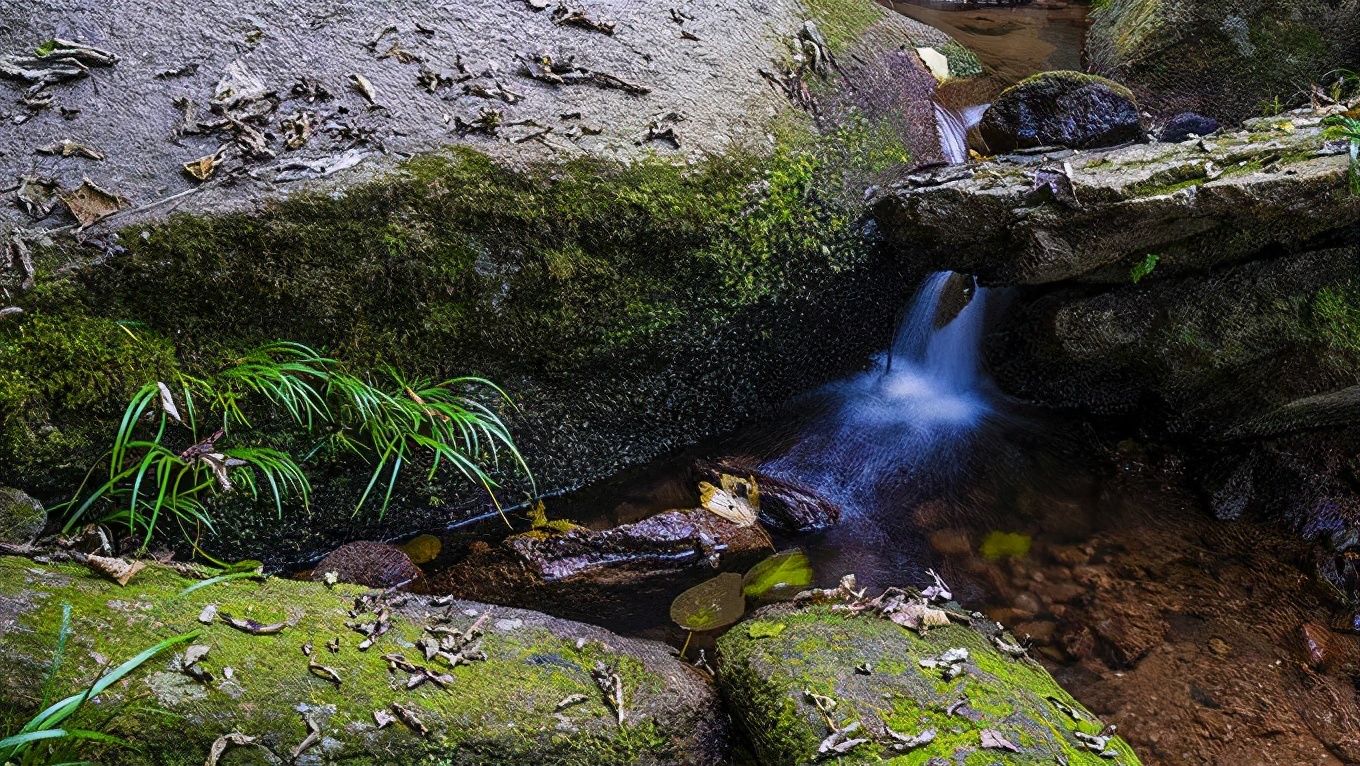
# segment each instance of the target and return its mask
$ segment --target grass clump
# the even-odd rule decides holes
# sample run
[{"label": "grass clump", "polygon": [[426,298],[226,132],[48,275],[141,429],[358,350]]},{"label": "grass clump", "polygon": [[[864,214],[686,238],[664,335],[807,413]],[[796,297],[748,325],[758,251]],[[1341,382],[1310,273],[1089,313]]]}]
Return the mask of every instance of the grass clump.
[{"label": "grass clump", "polygon": [[88,474],[101,478],[91,493],[80,492],[59,510],[70,510],[63,532],[70,532],[90,516],[125,525],[147,545],[166,521],[174,521],[191,540],[205,527],[213,531],[210,499],[241,487],[257,498],[265,488],[279,517],[283,515],[285,498],[297,495],[306,506],[311,485],[298,459],[287,451],[249,440],[253,414],[313,442],[300,460],[305,461],[323,451],[351,453],[371,466],[371,474],[353,512],[359,513],[379,489],[379,514],[385,513],[402,469],[423,452],[430,479],[446,464],[482,486],[494,500],[497,483],[486,467],[497,465],[503,452],[527,475],[529,471],[499,415],[471,394],[474,389],[488,390],[507,403],[509,398],[498,386],[479,378],[453,378],[439,383],[408,379],[393,368],[386,369],[386,385],[348,372],[342,364],[300,343],[278,342],[253,350],[210,379],[178,374],[174,388],[161,381],[144,384],[128,402],[106,458]]}]

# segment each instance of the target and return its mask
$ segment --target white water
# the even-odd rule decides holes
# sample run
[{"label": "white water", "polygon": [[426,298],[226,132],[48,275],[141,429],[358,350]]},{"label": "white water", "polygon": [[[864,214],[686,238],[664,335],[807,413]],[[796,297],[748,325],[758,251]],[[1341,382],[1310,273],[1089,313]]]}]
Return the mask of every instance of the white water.
[{"label": "white water", "polygon": [[967,107],[959,110],[949,109],[937,103],[935,109],[937,128],[941,149],[946,161],[951,164],[962,164],[968,160],[967,133],[974,127],[979,124],[989,105],[985,104]]},{"label": "white water", "polygon": [[847,515],[891,501],[903,483],[926,471],[937,477],[960,463],[955,458],[968,447],[970,435],[991,411],[979,357],[988,291],[975,287],[973,299],[949,324],[936,330],[933,322],[951,275],[945,272],[932,275],[923,285],[899,328],[892,352],[876,358],[870,370],[822,389],[816,398],[825,403],[825,412],[801,429],[797,443],[788,453],[766,465],[766,469],[812,486],[841,504]]}]

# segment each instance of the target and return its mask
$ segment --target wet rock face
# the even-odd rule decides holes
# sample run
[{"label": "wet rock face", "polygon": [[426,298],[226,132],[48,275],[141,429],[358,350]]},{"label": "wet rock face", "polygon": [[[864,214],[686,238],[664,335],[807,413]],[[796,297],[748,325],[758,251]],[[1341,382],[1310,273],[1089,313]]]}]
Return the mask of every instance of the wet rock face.
[{"label": "wet rock face", "polygon": [[430,588],[437,592],[513,605],[546,609],[565,616],[626,621],[651,614],[687,585],[712,576],[719,570],[745,567],[771,551],[767,536],[759,526],[740,527],[703,509],[664,512],[638,522],[600,531],[581,529],[559,534],[535,531],[514,535],[494,546],[476,546],[465,559],[433,576]]},{"label": "wet rock face", "polygon": [[813,532],[834,526],[840,519],[841,509],[812,489],[797,482],[780,478],[761,472],[753,462],[735,458],[722,458],[715,460],[697,462],[693,469],[696,479],[718,485],[724,475],[753,480],[758,491],[759,515],[760,521],[769,527],[791,534]]},{"label": "wet rock face", "polygon": [[312,575],[313,580],[321,580],[331,573],[335,574],[340,582],[380,588],[387,588],[404,585],[414,590],[422,589],[424,582],[424,574],[412,561],[409,555],[400,548],[385,543],[357,541],[338,547],[315,566]]},{"label": "wet rock face", "polygon": [[[198,630],[192,644],[208,650],[195,665],[201,673],[192,678],[181,669],[184,644],[156,656],[100,696],[99,703],[119,711],[118,730],[139,748],[101,751],[90,761],[123,765],[204,763],[215,739],[232,731],[251,732],[258,747],[231,749],[221,763],[343,762],[359,764],[605,764],[717,766],[727,762],[727,723],[711,682],[673,657],[669,647],[537,613],[471,602],[395,594],[384,597],[343,584],[334,588],[286,579],[226,582],[176,597],[191,581],[157,565],[148,565],[123,588],[76,565],[41,565],[24,558],[0,557],[0,727],[13,732],[39,707],[64,604],[72,604],[72,637],[54,684],[60,690],[87,688],[96,670],[173,635]],[[232,615],[288,623],[278,635],[251,635],[220,620],[204,624],[198,617],[209,603]],[[388,624],[365,651],[351,625]],[[307,734],[306,713],[320,727],[323,740],[290,759]],[[616,679],[622,688],[623,710],[614,709],[600,688]],[[455,664],[445,656],[426,657],[427,647],[464,657]],[[478,636],[460,650],[452,631]],[[440,678],[410,686],[424,668]],[[376,713],[394,719],[383,726]],[[310,644],[310,657],[298,649]]]},{"label": "wet rock face", "polygon": [[[780,605],[763,609],[719,638],[719,683],[739,725],[745,730],[763,765],[792,766],[817,762],[826,749],[861,739],[844,750],[840,762],[855,764],[909,758],[911,763],[1099,764],[1108,762],[1084,746],[1077,735],[1097,734],[1103,725],[1070,696],[1033,660],[1005,655],[985,633],[982,619],[973,626],[954,624],[930,629],[924,636],[872,613],[853,615],[827,604],[804,608]],[[1118,763],[1137,764],[1139,760],[1122,740],[1112,737],[1106,745]],[[845,732],[832,740],[831,721]],[[963,656],[955,667],[940,658]]]},{"label": "wet rock face", "polygon": [[1301,94],[1300,85],[1318,81],[1325,73],[1360,60],[1360,3],[1355,0],[1112,0],[1093,12],[1087,47],[1092,70],[1132,86],[1143,105],[1161,116],[1191,110],[1233,122],[1259,113],[1279,99],[1286,104]]},{"label": "wet rock face", "polygon": [[32,543],[42,531],[46,524],[47,514],[41,503],[18,489],[0,486],[0,543],[19,546]]},{"label": "wet rock face", "polygon": [[1004,91],[985,113],[980,126],[982,136],[992,153],[1005,153],[1021,149],[1048,146],[1062,146],[1085,149],[1113,146],[1143,140],[1145,131],[1137,105],[1131,92],[1116,82],[1078,72],[1057,71],[1035,75]]}]

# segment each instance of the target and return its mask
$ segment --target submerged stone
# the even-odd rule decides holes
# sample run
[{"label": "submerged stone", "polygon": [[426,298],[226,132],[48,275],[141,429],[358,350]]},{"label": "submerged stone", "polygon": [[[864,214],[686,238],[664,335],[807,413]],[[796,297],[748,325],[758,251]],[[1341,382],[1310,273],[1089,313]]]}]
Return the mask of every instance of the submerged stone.
[{"label": "submerged stone", "polygon": [[1114,81],[1078,72],[1056,71],[1035,75],[1002,92],[983,116],[980,128],[983,139],[992,153],[1005,153],[1027,148],[1054,146],[1087,149],[1119,145],[1143,140],[1145,131],[1136,101],[1130,91]]},{"label": "submerged stone", "polygon": [[[72,605],[71,636],[53,688],[62,695],[87,688],[108,661],[118,663],[166,638],[197,629],[194,644],[210,648],[194,666],[210,675],[186,676],[174,649],[156,655],[71,721],[131,740],[139,749],[91,746],[89,761],[104,764],[203,764],[215,739],[236,731],[256,737],[259,749],[235,750],[222,764],[272,755],[287,760],[308,734],[307,711],[320,725],[325,760],[359,764],[626,764],[716,766],[725,760],[727,728],[712,687],[698,672],[674,659],[663,644],[626,638],[600,628],[519,610],[400,594],[386,600],[388,629],[365,651],[352,624],[365,625],[380,619],[373,608],[355,608],[362,590],[274,578],[262,583],[237,579],[176,596],[192,582],[159,565],[149,565],[123,589],[75,565],[39,565],[25,558],[3,557],[0,568],[0,731],[16,731],[39,705],[57,641],[63,605]],[[416,644],[475,627],[483,633],[464,653],[470,660],[452,667],[440,656],[428,660]],[[279,634],[252,635],[220,622],[202,625],[196,617],[210,603],[237,617],[288,624]],[[624,703],[621,712],[606,697],[596,676],[621,685]],[[448,678],[409,686],[419,668],[429,668]],[[409,713],[426,731],[406,721]]]},{"label": "submerged stone", "polygon": [[[839,763],[949,763],[1066,764],[1085,766],[1114,763],[1133,765],[1140,761],[1124,741],[1114,736],[1094,750],[1090,743],[1100,735],[1105,725],[1066,692],[1032,659],[1004,654],[993,639],[996,624],[978,620],[971,626],[952,624],[919,633],[872,613],[853,615],[825,604],[800,608],[788,604],[763,609],[719,639],[719,683],[736,719],[766,766],[791,766],[816,762],[840,741],[865,740],[842,754]],[[1015,746],[998,749],[1002,740]]]},{"label": "submerged stone", "polygon": [[581,528],[560,534],[537,530],[511,536],[494,546],[476,546],[465,559],[431,577],[433,592],[545,610],[573,617],[627,622],[637,616],[649,614],[685,587],[713,576],[719,569],[741,569],[772,550],[767,535],[759,525],[741,527],[704,509],[667,511],[635,523],[600,531]]},{"label": "submerged stone", "polygon": [[312,580],[321,581],[333,573],[339,582],[382,588],[405,586],[418,590],[424,582],[423,572],[413,562],[410,556],[399,547],[384,543],[365,541],[357,541],[345,544],[333,551],[317,564],[312,573]]}]

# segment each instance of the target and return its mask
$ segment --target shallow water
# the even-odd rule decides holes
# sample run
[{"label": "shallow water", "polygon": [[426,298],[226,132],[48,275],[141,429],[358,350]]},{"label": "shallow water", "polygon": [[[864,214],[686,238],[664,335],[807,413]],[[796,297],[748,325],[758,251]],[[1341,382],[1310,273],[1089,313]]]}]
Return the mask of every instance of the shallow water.
[{"label": "shallow water", "polygon": [[1083,69],[1084,41],[1088,23],[1089,6],[1082,3],[1035,3],[1013,6],[994,6],[955,2],[932,2],[928,0],[887,0],[884,4],[902,14],[945,31],[979,56],[987,73],[998,87],[1006,87],[1040,71],[1056,69]]}]

